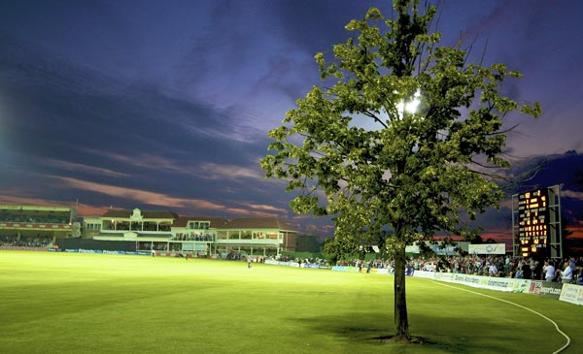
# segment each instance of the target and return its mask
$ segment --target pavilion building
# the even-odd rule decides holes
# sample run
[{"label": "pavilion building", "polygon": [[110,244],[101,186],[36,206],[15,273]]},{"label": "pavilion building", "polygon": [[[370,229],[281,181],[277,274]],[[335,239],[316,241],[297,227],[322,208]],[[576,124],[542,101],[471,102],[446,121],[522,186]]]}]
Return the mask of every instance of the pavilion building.
[{"label": "pavilion building", "polygon": [[228,219],[215,217],[193,216],[181,216],[169,211],[143,211],[138,208],[131,210],[109,210],[102,216],[85,217],[83,221],[83,238],[98,241],[112,249],[116,249],[115,244],[122,245],[124,249],[134,248],[139,251],[182,252],[190,252],[209,255],[214,254],[228,254],[234,252],[261,256],[277,255],[284,251],[296,251],[296,237],[298,232],[282,221],[274,217]]}]

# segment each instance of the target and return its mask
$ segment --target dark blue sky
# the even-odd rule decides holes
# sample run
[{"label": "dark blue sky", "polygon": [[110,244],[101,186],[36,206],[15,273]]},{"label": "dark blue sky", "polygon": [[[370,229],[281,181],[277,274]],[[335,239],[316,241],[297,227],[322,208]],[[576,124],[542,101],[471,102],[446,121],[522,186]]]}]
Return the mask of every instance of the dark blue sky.
[{"label": "dark blue sky", "polygon": [[[142,207],[152,209],[170,208],[182,213],[239,216],[272,214],[289,217],[288,199],[281,182],[264,180],[256,162],[266,151],[266,131],[278,125],[286,111],[293,107],[293,102],[320,79],[312,55],[348,37],[343,27],[351,18],[360,18],[371,4],[390,14],[389,0],[289,0],[183,1],[5,1],[0,2],[0,201],[29,203],[51,201],[69,203],[79,198],[83,211],[94,213],[105,207]],[[516,161],[583,148],[583,45],[583,2],[574,0],[491,0],[445,0],[441,8],[438,30],[444,33],[443,44],[451,45],[461,37],[468,47],[474,40],[473,57],[478,59],[487,40],[486,64],[502,62],[523,72],[525,77],[503,88],[515,99],[541,102],[544,113],[536,122],[516,115],[509,122],[522,124],[510,135],[508,151]]]}]

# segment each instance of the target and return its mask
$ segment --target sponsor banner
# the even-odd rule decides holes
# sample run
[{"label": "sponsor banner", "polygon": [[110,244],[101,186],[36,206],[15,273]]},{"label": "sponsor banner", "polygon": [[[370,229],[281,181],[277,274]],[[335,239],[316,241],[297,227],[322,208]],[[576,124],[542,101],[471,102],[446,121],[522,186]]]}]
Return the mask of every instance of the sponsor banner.
[{"label": "sponsor banner", "polygon": [[346,272],[358,272],[358,268],[357,267],[349,266],[335,266],[331,268],[333,271]]},{"label": "sponsor banner", "polygon": [[426,271],[416,270],[415,272],[414,270],[413,276],[416,277],[432,279],[436,278],[435,277],[436,272],[430,272]]},{"label": "sponsor banner", "polygon": [[302,264],[302,267],[307,268],[315,269],[319,269],[321,265],[317,264],[305,263],[307,264]]},{"label": "sponsor banner", "polygon": [[562,291],[563,283],[550,282],[539,280],[531,280],[529,288],[527,292],[531,294],[546,296],[555,298],[559,298]]},{"label": "sponsor banner", "polygon": [[504,255],[506,251],[506,245],[503,243],[494,243],[490,244],[468,244],[468,254],[493,254]]},{"label": "sponsor banner", "polygon": [[571,284],[563,284],[562,290],[559,299],[561,301],[567,302],[579,305],[583,305],[583,286]]},{"label": "sponsor banner", "polygon": [[448,281],[451,282],[453,281],[453,274],[451,273],[435,273],[434,277],[436,280],[440,280],[448,282]]},{"label": "sponsor banner", "polygon": [[509,284],[511,291],[517,293],[528,293],[528,291],[530,287],[532,282],[531,280],[523,279],[517,279],[509,278],[510,281]]},{"label": "sponsor banner", "polygon": [[[448,282],[460,284],[478,288],[510,292],[528,292],[530,285],[530,280],[521,279],[488,277],[462,274],[446,273],[434,273],[433,279]],[[432,273],[430,272],[426,272],[420,273],[418,270],[413,276],[430,277],[427,273]]]},{"label": "sponsor banner", "polygon": [[151,251],[119,251],[99,250],[77,249],[65,249],[62,251],[72,253],[99,254],[103,254],[124,255],[134,255],[149,256],[151,255]]},{"label": "sponsor banner", "polygon": [[460,284],[478,288],[508,292],[523,293],[527,293],[558,298],[563,284],[543,281],[536,281],[524,279],[490,277],[451,273],[447,273],[420,271],[415,271],[413,276],[423,278],[433,279],[441,281]]},{"label": "sponsor banner", "polygon": [[[300,267],[300,265],[298,262],[288,261],[287,262],[268,259],[269,260],[265,260],[264,264],[275,265],[283,266],[296,267]],[[304,268],[318,269],[322,267],[319,264],[303,263],[302,262],[301,267]]]}]

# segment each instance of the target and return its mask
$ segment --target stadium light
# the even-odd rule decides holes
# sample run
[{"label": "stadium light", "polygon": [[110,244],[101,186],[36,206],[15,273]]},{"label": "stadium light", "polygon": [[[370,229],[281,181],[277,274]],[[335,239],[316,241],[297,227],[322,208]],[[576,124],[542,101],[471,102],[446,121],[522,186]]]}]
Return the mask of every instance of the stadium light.
[{"label": "stadium light", "polygon": [[419,89],[418,88],[411,100],[404,100],[400,101],[397,105],[397,109],[399,113],[401,120],[404,116],[405,112],[411,114],[415,114],[421,102],[421,94]]}]

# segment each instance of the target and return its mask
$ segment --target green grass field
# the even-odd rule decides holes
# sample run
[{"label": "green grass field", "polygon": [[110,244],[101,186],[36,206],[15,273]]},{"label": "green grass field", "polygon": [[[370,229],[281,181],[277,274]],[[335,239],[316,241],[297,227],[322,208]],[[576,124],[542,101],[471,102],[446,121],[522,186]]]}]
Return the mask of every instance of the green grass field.
[{"label": "green grass field", "polygon": [[[473,294],[442,286],[429,280],[410,278],[408,282],[408,302],[412,335],[425,337],[429,343],[408,345],[382,343],[374,338],[392,333],[392,278],[383,275],[340,273],[323,270],[297,269],[256,264],[250,271],[243,262],[231,262],[126,256],[4,251],[0,251],[0,352],[7,353],[90,353],[138,353],[161,352],[182,353],[428,353],[551,353],[565,342],[551,324],[527,311]],[[572,339],[572,345],[565,353],[583,353],[583,308],[544,297],[476,290],[530,307],[554,319]]]}]

